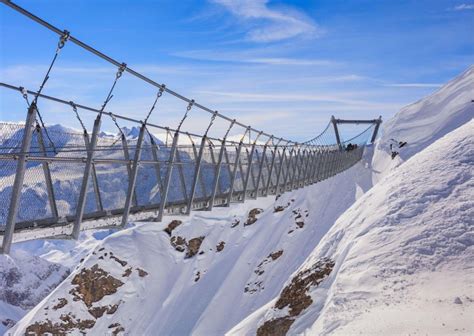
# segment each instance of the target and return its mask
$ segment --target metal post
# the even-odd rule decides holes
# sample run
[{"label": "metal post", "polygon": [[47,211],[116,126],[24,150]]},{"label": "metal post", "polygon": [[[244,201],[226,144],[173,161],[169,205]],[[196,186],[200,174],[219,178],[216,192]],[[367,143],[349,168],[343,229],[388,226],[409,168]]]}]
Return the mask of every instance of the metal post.
[{"label": "metal post", "polygon": [[201,141],[201,143],[195,166],[195,170],[191,187],[190,195],[189,196],[187,205],[186,214],[189,215],[191,211],[194,198],[196,190],[197,183],[200,176],[202,158],[204,150],[207,137],[208,136],[204,135]]},{"label": "metal post", "polygon": [[[50,169],[48,161],[43,161],[42,165],[45,181],[51,212],[53,218],[57,219],[59,216],[56,204],[52,180]],[[41,128],[38,124],[36,128],[37,134],[37,138],[39,147],[45,157],[48,156],[45,148],[43,136]]]},{"label": "metal post", "polygon": [[154,140],[152,135],[150,134],[149,136],[152,149],[152,155],[153,159],[156,163],[156,165],[154,165],[157,178],[158,187],[159,187],[160,198],[161,200],[163,189],[163,185],[161,175],[161,168],[159,160],[158,151],[158,149],[155,140]]},{"label": "metal post", "polygon": [[[96,163],[92,162],[92,168],[91,172],[92,176],[92,181],[95,198],[96,202],[96,206],[98,211],[102,211],[103,210],[103,206],[100,194],[100,190],[99,188],[98,181],[95,164]],[[86,152],[90,145],[90,141],[88,133],[85,130],[84,135],[84,140],[86,148]]]},{"label": "metal post", "polygon": [[292,163],[293,161],[292,156],[293,158],[293,153],[295,152],[295,148],[293,147],[290,152],[289,158],[288,160],[288,164],[286,167],[286,171],[283,184],[283,190],[281,191],[285,192],[286,191],[289,178],[292,171],[291,170]]},{"label": "metal post", "polygon": [[[248,185],[248,183],[252,169],[252,163],[255,150],[256,144],[262,132],[261,131],[255,139],[252,145],[250,155],[248,159],[248,166],[244,182],[243,189],[243,195],[242,202],[245,202]],[[254,185],[255,187],[255,180],[253,180]]]},{"label": "metal post", "polygon": [[312,158],[311,154],[311,150],[308,148],[307,148],[303,151],[307,153],[304,156],[305,160],[303,162],[303,168],[302,175],[300,178],[299,185],[300,187],[304,187],[306,185],[309,166],[311,163]]},{"label": "metal post", "polygon": [[312,175],[312,183],[316,183],[320,181],[319,180],[318,178],[320,173],[321,165],[322,150],[321,148],[317,148],[315,152],[315,162]]},{"label": "metal post", "polygon": [[296,175],[296,173],[298,169],[298,162],[300,154],[300,149],[299,147],[296,151],[296,154],[293,159],[290,168],[289,181],[289,190],[293,190],[294,188],[294,179]]},{"label": "metal post", "polygon": [[255,194],[255,198],[258,197],[260,183],[263,171],[263,169],[264,161],[266,157],[266,153],[268,145],[268,144],[273,138],[273,136],[271,136],[267,142],[265,144],[262,152],[262,156],[260,161],[260,165],[255,188],[256,192]]},{"label": "metal post", "polygon": [[10,203],[2,245],[2,253],[9,254],[14,234],[16,220],[24,177],[26,168],[26,162],[31,144],[32,136],[34,129],[34,124],[37,112],[35,103],[32,103],[29,108],[27,114],[21,147],[21,151],[18,156],[18,160],[16,170],[11,196]]},{"label": "metal post", "polygon": [[220,175],[221,167],[224,155],[225,145],[226,138],[225,140],[225,137],[222,141],[217,163],[215,171],[215,177],[213,187],[211,193],[211,197],[208,206],[208,210],[212,210],[214,204],[214,200],[216,195],[219,184]]},{"label": "metal post", "polygon": [[[217,167],[217,163],[215,157],[214,151],[214,147],[211,142],[212,141],[208,140],[209,144],[208,146],[210,153],[212,164],[216,167]],[[219,190],[222,190],[222,183],[220,179],[218,181],[219,186]],[[211,192],[212,194],[212,190],[211,188]]]},{"label": "metal post", "polygon": [[241,140],[240,142],[237,149],[236,156],[234,164],[234,168],[232,172],[230,183],[230,187],[229,192],[227,197],[227,201],[226,206],[230,206],[230,204],[232,197],[236,177],[237,169],[240,159],[241,150],[242,150],[243,143]]},{"label": "metal post", "polygon": [[159,211],[157,219],[158,221],[162,221],[167,200],[170,183],[172,175],[172,171],[176,153],[178,140],[179,138],[179,132],[175,132],[173,139],[172,147],[170,151],[168,166],[166,176],[165,175],[164,187],[162,195],[162,197],[160,200],[160,204]]},{"label": "metal post", "polygon": [[178,149],[176,152],[176,163],[177,165],[180,182],[181,187],[184,199],[184,203],[187,203],[188,199],[186,184],[185,176],[183,171],[184,163],[181,159],[180,151]]},{"label": "metal post", "polygon": [[269,191],[270,185],[272,181],[272,176],[275,162],[277,153],[279,157],[281,157],[278,146],[282,139],[280,138],[274,148],[274,150],[272,154],[272,157],[269,171],[268,176],[268,178],[263,195],[263,196],[267,196]]},{"label": "metal post", "polygon": [[303,187],[304,185],[304,180],[306,172],[306,170],[309,160],[309,153],[307,149],[305,147],[303,150],[303,154],[302,156],[300,169],[298,175],[297,184],[297,188]]},{"label": "metal post", "polygon": [[131,174],[129,176],[129,180],[127,194],[123,212],[122,217],[121,228],[125,227],[127,223],[130,210],[132,205],[132,201],[135,190],[136,181],[141,154],[143,139],[146,128],[146,124],[142,124],[138,138],[136,147],[134,155],[133,165],[131,170]]},{"label": "metal post", "polygon": [[277,174],[277,176],[275,188],[275,194],[278,194],[280,191],[280,186],[279,186],[282,173],[283,169],[284,161],[286,161],[286,147],[284,147],[282,153],[280,157],[280,165]]},{"label": "metal post", "polygon": [[339,133],[338,130],[336,118],[333,115],[331,118],[331,121],[333,124],[334,129],[336,138],[337,144],[339,147],[340,148],[342,148],[342,146]]},{"label": "metal post", "polygon": [[[207,196],[207,188],[203,178],[202,171],[200,171],[200,173],[198,181],[199,181],[204,198],[208,197]],[[188,136],[192,144],[193,153],[195,162],[197,161],[198,155],[194,141],[193,141],[191,136],[188,133]],[[207,136],[206,134],[205,136]]]},{"label": "metal post", "polygon": [[76,209],[76,213],[75,220],[72,232],[72,238],[77,240],[79,236],[82,220],[84,212],[86,199],[87,195],[87,190],[89,179],[93,166],[93,159],[97,142],[98,134],[100,130],[101,122],[101,114],[99,114],[94,122],[93,131],[89,146],[87,149],[87,157],[86,164],[82,181],[80,193]]},{"label": "metal post", "polygon": [[375,126],[373,134],[371,139],[371,143],[374,143],[376,139],[377,135],[380,125],[382,122],[382,118],[380,115],[378,119],[376,122],[376,126]]},{"label": "metal post", "polygon": [[[122,134],[121,137],[122,144],[124,156],[124,158],[127,162],[127,170],[129,181],[129,185],[132,178],[132,166],[130,162],[130,155],[126,138],[124,134]],[[137,200],[135,188],[133,190],[133,196],[132,201],[134,205],[138,205]]]},{"label": "metal post", "polygon": [[310,158],[306,173],[305,180],[305,185],[311,185],[313,182],[312,178],[314,170],[314,167],[316,159],[316,149],[313,147],[311,147],[309,151],[310,155]]}]

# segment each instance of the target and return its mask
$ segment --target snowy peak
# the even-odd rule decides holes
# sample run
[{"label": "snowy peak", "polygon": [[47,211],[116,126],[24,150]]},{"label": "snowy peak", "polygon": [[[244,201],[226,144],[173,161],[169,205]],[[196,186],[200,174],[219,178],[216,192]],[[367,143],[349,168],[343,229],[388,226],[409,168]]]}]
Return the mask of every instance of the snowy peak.
[{"label": "snowy peak", "polygon": [[[230,335],[270,335],[274,327],[283,328],[290,334],[333,335],[373,334],[380,335],[389,333],[406,335],[421,332],[429,334],[472,334],[474,310],[473,288],[474,280],[474,241],[472,236],[474,187],[473,177],[474,153],[474,120],[442,138],[412,158],[378,183],[341,216],[302,266],[289,280],[278,296],[231,330]],[[299,301],[297,296],[285,306],[280,303],[290,289],[299,284],[304,295]],[[325,260],[334,260],[326,278],[320,263]],[[319,266],[314,282],[307,280],[315,266]],[[304,307],[296,312],[294,307]]]},{"label": "snowy peak", "polygon": [[[431,95],[401,109],[394,117],[383,124],[382,129],[382,135],[377,141],[373,162],[375,181],[380,179],[394,168],[445,135],[471,120],[474,116],[474,66],[470,66],[466,71],[449,82]],[[394,151],[397,154],[392,161],[391,155]],[[399,142],[407,142],[400,149]]]}]

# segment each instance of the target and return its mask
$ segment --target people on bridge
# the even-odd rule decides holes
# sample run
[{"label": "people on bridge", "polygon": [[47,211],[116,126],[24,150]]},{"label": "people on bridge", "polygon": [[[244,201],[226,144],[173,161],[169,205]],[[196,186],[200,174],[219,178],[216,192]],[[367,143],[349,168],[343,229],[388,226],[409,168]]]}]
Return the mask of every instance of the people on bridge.
[{"label": "people on bridge", "polygon": [[347,144],[346,148],[345,146],[346,151],[351,151],[358,148],[358,146],[359,145],[350,143],[348,144]]}]

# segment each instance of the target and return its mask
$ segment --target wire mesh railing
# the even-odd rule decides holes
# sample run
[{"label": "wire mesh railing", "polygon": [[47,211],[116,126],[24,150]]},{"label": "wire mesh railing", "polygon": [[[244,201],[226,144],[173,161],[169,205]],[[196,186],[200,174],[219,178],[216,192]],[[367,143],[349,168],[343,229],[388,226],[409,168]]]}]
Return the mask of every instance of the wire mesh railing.
[{"label": "wire mesh railing", "polygon": [[[362,133],[346,141],[341,140],[337,127],[338,122],[334,117],[321,134],[306,142],[299,142],[283,139],[246,125],[198,103],[141,74],[73,37],[67,30],[62,31],[10,1],[0,0],[3,3],[59,35],[58,45],[51,62],[38,90],[34,91],[0,82],[0,87],[21,93],[28,109],[25,124],[0,123],[0,233],[3,237],[2,251],[8,253],[13,241],[56,236],[77,238],[81,230],[98,227],[123,227],[131,220],[153,219],[160,222],[165,214],[188,214],[193,210],[210,210],[216,206],[225,206],[251,198],[278,194],[319,182],[347,169],[359,161],[370,136],[374,139],[381,120],[357,121],[370,124]],[[54,66],[68,40],[116,66],[117,70],[100,109],[42,93],[54,70]],[[108,105],[123,74],[132,75],[146,84],[155,87],[157,91],[144,120],[109,112]],[[149,119],[165,94],[185,103],[182,117],[176,128],[153,124]],[[82,131],[76,131],[57,125],[46,127],[42,102],[46,100],[68,108],[81,125]],[[182,131],[183,124],[195,109],[210,113],[210,117],[202,131],[197,133]],[[97,114],[94,123],[89,130],[81,116],[84,111]],[[108,118],[117,129],[117,134],[112,134],[102,132],[102,124]],[[223,121],[225,131],[216,136],[209,136],[216,120]],[[134,127],[125,129],[124,122]],[[231,131],[234,135],[231,141],[229,136]],[[235,133],[241,138],[235,141]]]}]

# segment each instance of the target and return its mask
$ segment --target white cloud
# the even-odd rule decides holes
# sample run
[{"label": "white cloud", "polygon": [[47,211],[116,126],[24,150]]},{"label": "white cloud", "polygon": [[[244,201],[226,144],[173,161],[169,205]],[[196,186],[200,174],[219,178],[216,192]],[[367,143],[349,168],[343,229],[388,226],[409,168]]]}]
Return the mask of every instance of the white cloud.
[{"label": "white cloud", "polygon": [[465,10],[474,10],[474,4],[461,4],[456,6],[455,5],[454,10],[458,11]]},{"label": "white cloud", "polygon": [[227,62],[239,63],[256,64],[270,65],[313,66],[325,66],[339,64],[336,62],[331,60],[323,59],[299,58],[285,57],[264,57],[260,55],[266,51],[254,50],[232,52],[218,52],[207,50],[193,50],[189,51],[177,52],[172,55],[179,57],[198,60],[208,61]]},{"label": "white cloud", "polygon": [[268,0],[210,0],[223,6],[239,19],[248,24],[247,37],[250,41],[259,42],[273,42],[296,37],[301,37],[316,36],[322,32],[315,23],[308,17],[300,12],[290,8],[278,9],[268,7]]},{"label": "white cloud", "polygon": [[390,84],[385,84],[384,86],[393,87],[397,87],[416,88],[437,88],[442,86],[444,84],[432,83],[394,83]]}]

